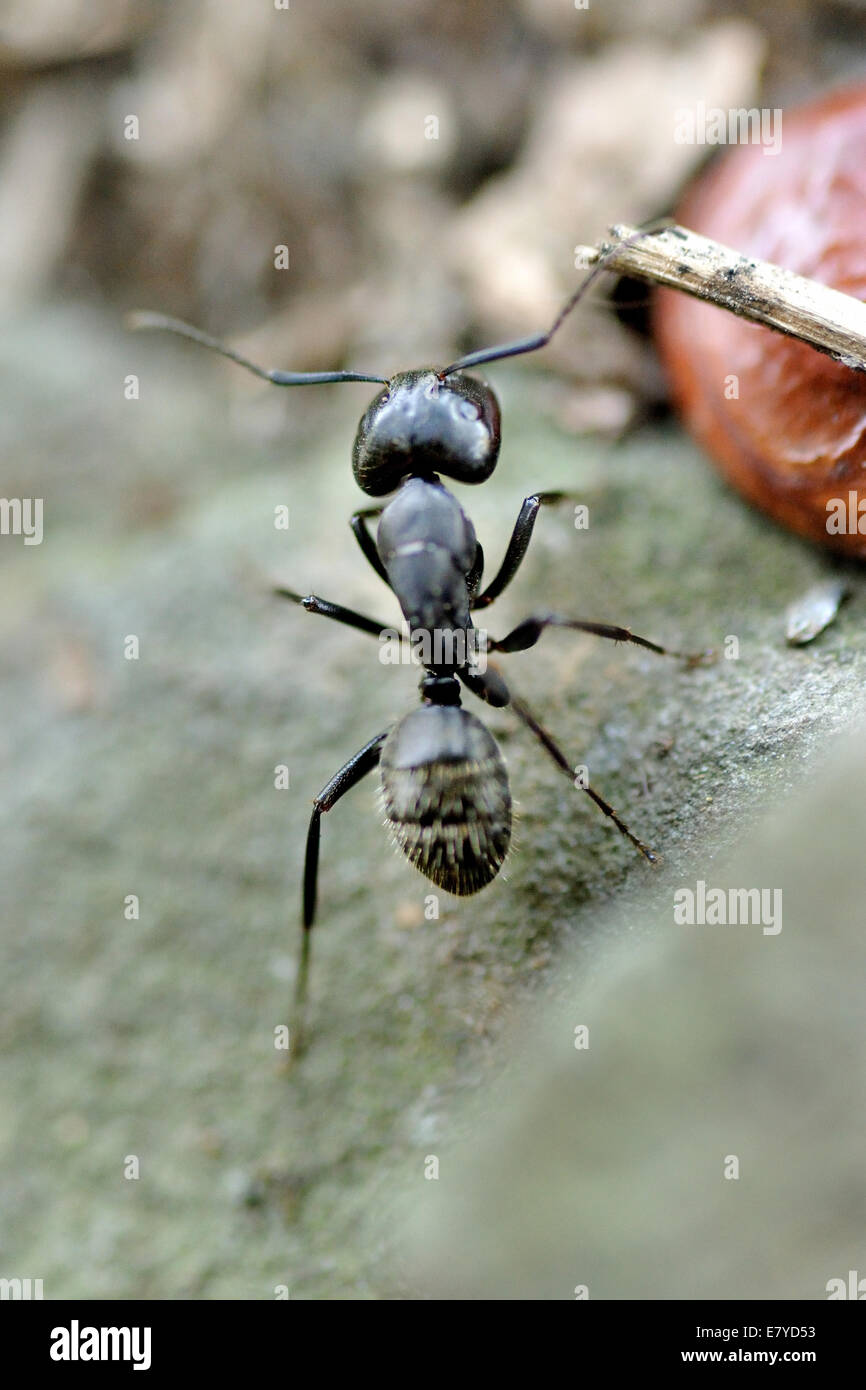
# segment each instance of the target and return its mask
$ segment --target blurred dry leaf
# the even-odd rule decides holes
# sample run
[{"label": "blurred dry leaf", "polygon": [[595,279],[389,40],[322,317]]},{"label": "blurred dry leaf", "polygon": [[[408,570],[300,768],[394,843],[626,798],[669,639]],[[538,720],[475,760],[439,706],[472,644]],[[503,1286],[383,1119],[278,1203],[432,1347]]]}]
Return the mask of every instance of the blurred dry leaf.
[{"label": "blurred dry leaf", "polygon": [[26,92],[7,132],[0,155],[0,306],[23,302],[41,293],[67,250],[83,189],[100,137],[100,112],[90,99],[86,84],[70,78],[60,78],[34,86]]},{"label": "blurred dry leaf", "polygon": [[[627,220],[637,224],[667,209],[684,179],[706,154],[704,147],[675,143],[675,111],[698,101],[727,108],[750,103],[756,92],[765,44],[753,24],[733,21],[714,25],[682,41],[630,41],[608,46],[593,58],[571,61],[555,70],[538,98],[537,112],[520,158],[511,171],[488,183],[456,219],[448,240],[453,266],[466,277],[477,319],[493,339],[528,333],[551,321],[575,280],[574,247],[603,233],[612,222]],[[551,346],[552,357],[578,374],[610,371],[611,339],[623,370],[636,371],[637,364],[617,325],[611,323],[598,331],[593,323],[592,362],[588,362],[583,333],[562,334]]]},{"label": "blurred dry leaf", "polygon": [[0,23],[0,66],[36,67],[111,53],[124,46],[159,13],[158,7],[146,0],[41,0],[36,6],[28,0],[7,0]]}]

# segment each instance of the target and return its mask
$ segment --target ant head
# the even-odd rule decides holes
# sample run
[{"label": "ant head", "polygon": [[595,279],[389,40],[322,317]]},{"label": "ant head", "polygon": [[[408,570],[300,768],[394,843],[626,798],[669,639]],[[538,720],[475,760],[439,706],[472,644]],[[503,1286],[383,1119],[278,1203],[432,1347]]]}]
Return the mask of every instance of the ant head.
[{"label": "ant head", "polygon": [[406,475],[437,473],[463,483],[483,483],[494,470],[500,446],[500,410],[495,396],[487,384],[458,372],[443,377],[433,368],[396,374],[368,407],[359,424],[353,450],[353,469],[356,482],[368,495],[382,496],[395,490]]}]

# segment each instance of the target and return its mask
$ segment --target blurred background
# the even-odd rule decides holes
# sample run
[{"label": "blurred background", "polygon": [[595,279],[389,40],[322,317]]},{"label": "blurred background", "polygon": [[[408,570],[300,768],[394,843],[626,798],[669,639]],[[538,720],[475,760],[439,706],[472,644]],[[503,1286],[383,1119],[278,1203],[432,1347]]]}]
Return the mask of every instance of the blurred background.
[{"label": "blurred background", "polygon": [[[655,0],[637,12],[623,0],[579,7],[564,0],[516,0],[512,3],[313,4],[124,3],[120,0],[27,4],[6,0],[0,22],[0,59],[3,63],[0,249],[0,298],[9,307],[48,297],[101,307],[109,316],[133,305],[159,306],[222,333],[244,334],[300,368],[357,360],[400,364],[545,323],[574,282],[573,244],[592,241],[614,221],[640,221],[669,211],[690,172],[714,150],[672,140],[676,109],[688,106],[791,105],[862,71],[862,5],[856,0],[708,5],[702,0]],[[611,375],[608,346],[595,344],[590,365],[577,328],[552,346],[545,362],[568,371]],[[289,266],[274,267],[277,246],[287,246]],[[634,360],[615,364],[633,382]]]},{"label": "blurred background", "polygon": [[[543,604],[619,621],[675,646],[714,646],[736,633],[747,660],[683,676],[642,655],[553,640],[543,656],[515,658],[519,681],[642,836],[664,846],[667,867],[653,883],[496,711],[489,722],[505,748],[521,807],[518,848],[506,879],[470,905],[443,902],[440,922],[423,920],[424,883],[390,854],[369,793],[358,792],[326,829],[314,1044],[302,1068],[287,1069],[272,1034],[288,1017],[301,854],[310,798],[343,760],[415,699],[413,672],[383,674],[363,639],[274,604],[274,580],[394,619],[345,524],[360,498],[350,479],[349,452],[365,386],[278,392],[187,344],[126,333],[123,314],[142,307],[189,319],[267,365],[389,372],[546,327],[575,284],[575,251],[611,225],[665,215],[712,149],[674,141],[675,111],[683,107],[789,106],[865,73],[863,0],[649,0],[532,0],[292,1],[5,0],[0,9],[0,494],[45,500],[43,545],[0,536],[3,953],[0,1276],[44,1278],[46,1297],[312,1297],[415,1297],[441,1287],[448,1251],[427,1271],[428,1227],[397,1258],[381,1217],[430,1154],[474,1132],[461,1104],[504,1068],[575,979],[599,981],[599,1028],[619,1012],[606,972],[618,949],[671,936],[654,915],[674,882],[708,874],[751,825],[796,793],[861,713],[865,655],[859,571],[845,572],[852,599],[822,643],[795,653],[784,642],[784,607],[835,570],[824,556],[754,515],[717,480],[668,414],[664,382],[638,308],[618,310],[597,294],[538,357],[489,371],[505,411],[502,467],[482,492],[459,490],[493,562],[527,491],[578,486],[594,520],[578,542],[568,514],[545,516],[502,625]],[[660,1274],[657,1255],[675,1190],[654,1193],[639,1117],[609,1141],[634,1159],[575,1214],[574,1246],[601,1251],[606,1297],[694,1296],[695,1226],[680,1230]],[[711,984],[693,1019],[705,1087],[735,1090],[744,1053],[760,1059],[801,1016],[809,956],[791,965],[792,997],[764,1019],[757,989],[749,1042],[717,1046]],[[759,1277],[758,1293],[822,1298],[824,1280],[866,1258],[846,1245],[863,1193],[852,1177],[840,1218]],[[708,1260],[732,1212],[712,1209],[700,1240],[701,1296],[743,1296],[737,1241]],[[862,1141],[862,1058],[851,1007],[852,1087],[818,1129],[837,1132],[845,1174]],[[530,1261],[505,1296],[559,1296],[544,1277],[570,1260]],[[687,1126],[693,1090],[655,1071],[672,1128]],[[831,932],[827,979],[859,980],[863,960]],[[763,1208],[771,1243],[803,1205],[795,1172],[785,1210]],[[628,1258],[604,1223],[635,1192]],[[524,1099],[517,1083],[496,1114],[519,1127]],[[475,1297],[498,1287],[479,1260]],[[274,507],[290,507],[290,532],[274,531]],[[279,765],[291,769],[288,796],[273,789]],[[634,1048],[646,1048],[649,1024],[635,1019]],[[496,1260],[520,1266],[517,1238]],[[605,1146],[583,1160],[609,1168]]]}]

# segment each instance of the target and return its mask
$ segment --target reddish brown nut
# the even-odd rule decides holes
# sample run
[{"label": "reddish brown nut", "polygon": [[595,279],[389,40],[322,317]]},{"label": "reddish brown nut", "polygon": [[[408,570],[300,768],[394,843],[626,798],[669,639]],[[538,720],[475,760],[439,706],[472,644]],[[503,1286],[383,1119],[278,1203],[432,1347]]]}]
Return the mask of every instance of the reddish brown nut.
[{"label": "reddish brown nut", "polygon": [[[753,503],[793,530],[840,551],[866,558],[866,374],[844,367],[805,344],[668,289],[658,294],[655,318],[656,335],[675,400],[688,426],[729,480]],[[859,85],[783,115],[780,153],[765,153],[760,145],[739,145],[711,166],[686,195],[676,215],[680,223],[748,255],[761,258],[866,300],[866,88]]]}]

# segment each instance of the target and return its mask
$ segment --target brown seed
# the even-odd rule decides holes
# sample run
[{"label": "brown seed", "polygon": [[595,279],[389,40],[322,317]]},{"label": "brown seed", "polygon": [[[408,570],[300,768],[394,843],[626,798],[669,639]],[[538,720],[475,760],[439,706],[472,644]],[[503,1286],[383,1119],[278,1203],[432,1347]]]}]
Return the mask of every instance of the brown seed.
[{"label": "brown seed", "polygon": [[[654,327],[675,400],[688,425],[723,473],[748,499],[788,528],[847,554],[866,557],[866,374],[848,369],[805,344],[668,289],[658,294]],[[866,86],[860,85],[783,114],[780,152],[771,155],[760,144],[740,145],[719,158],[689,191],[677,211],[677,221],[748,255],[759,257],[866,300]]]}]

